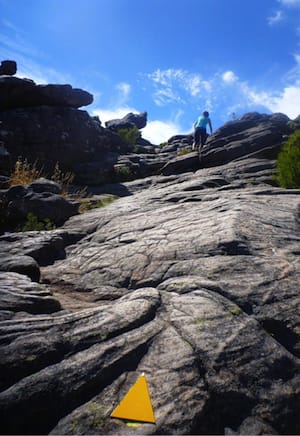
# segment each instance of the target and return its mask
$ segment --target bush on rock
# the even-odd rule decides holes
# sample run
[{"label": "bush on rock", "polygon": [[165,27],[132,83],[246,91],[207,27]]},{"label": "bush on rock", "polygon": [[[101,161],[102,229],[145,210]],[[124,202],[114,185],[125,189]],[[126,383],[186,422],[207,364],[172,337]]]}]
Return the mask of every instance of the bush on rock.
[{"label": "bush on rock", "polygon": [[278,156],[277,165],[277,172],[276,179],[280,186],[284,188],[300,188],[300,130],[297,130],[290,136],[283,146]]}]

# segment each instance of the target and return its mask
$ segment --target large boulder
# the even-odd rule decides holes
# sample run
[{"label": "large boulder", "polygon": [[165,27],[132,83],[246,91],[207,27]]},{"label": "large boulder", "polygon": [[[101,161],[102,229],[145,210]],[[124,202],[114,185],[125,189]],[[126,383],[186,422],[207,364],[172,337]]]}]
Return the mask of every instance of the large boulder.
[{"label": "large boulder", "polygon": [[290,120],[285,114],[279,114],[267,115],[254,112],[246,114],[239,119],[227,123],[216,131],[213,135],[209,136],[207,143],[202,153],[202,163],[206,166],[213,166],[223,164],[233,160],[252,155],[274,159],[276,158],[287,134],[290,134],[292,130],[289,124]]},{"label": "large boulder", "polygon": [[8,207],[9,220],[14,221],[25,220],[29,213],[33,214],[38,220],[43,220],[48,219],[56,225],[62,225],[69,217],[78,213],[78,205],[67,201],[64,197],[48,192],[36,193],[29,190],[21,197],[17,197],[9,200]]},{"label": "large boulder", "polygon": [[22,228],[30,216],[36,223],[43,222],[45,226],[59,226],[63,224],[69,217],[78,213],[78,204],[67,199],[60,195],[61,187],[52,181],[41,180],[26,186],[20,185],[16,185],[6,190],[1,190],[1,230],[10,230],[18,228]]},{"label": "large boulder", "polygon": [[138,114],[129,113],[121,119],[117,119],[111,120],[105,122],[106,127],[112,130],[117,131],[118,129],[125,128],[130,128],[134,126],[138,128],[139,129],[141,129],[145,127],[147,123],[147,112],[143,112]]},{"label": "large boulder", "polygon": [[9,60],[5,60],[1,62],[0,69],[0,76],[2,75],[6,75],[11,76],[15,74],[16,74],[17,69],[17,65],[15,61]]},{"label": "large boulder", "polygon": [[[220,165],[253,157],[275,160],[286,138],[293,130],[291,126],[290,119],[284,114],[280,114],[267,115],[254,112],[245,114],[240,119],[228,122],[214,132],[214,134],[209,136],[206,144],[199,155],[198,161],[195,161],[195,153],[187,154],[180,156],[169,155],[169,159],[161,170],[163,174],[178,174],[187,170]],[[169,139],[168,144],[161,151],[171,153],[183,149],[191,152],[192,135],[177,135]]]},{"label": "large boulder", "polygon": [[34,81],[15,77],[6,76],[0,77],[0,90],[1,96],[0,107],[0,111],[19,108],[41,106],[41,105],[54,106],[60,106],[77,108],[91,104],[93,100],[93,96],[86,91],[79,89],[73,89],[71,85],[59,85],[55,84],[43,85],[36,85]]}]

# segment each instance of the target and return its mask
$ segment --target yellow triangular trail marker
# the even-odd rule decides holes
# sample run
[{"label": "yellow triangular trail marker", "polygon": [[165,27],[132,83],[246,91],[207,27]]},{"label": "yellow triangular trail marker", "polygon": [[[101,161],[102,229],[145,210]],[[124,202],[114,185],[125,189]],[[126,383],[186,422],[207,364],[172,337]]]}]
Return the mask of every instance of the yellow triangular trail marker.
[{"label": "yellow triangular trail marker", "polygon": [[138,379],[135,384],[131,387],[123,399],[113,411],[111,415],[112,418],[119,418],[127,420],[155,423],[155,418],[150,397],[147,383],[144,373]]}]

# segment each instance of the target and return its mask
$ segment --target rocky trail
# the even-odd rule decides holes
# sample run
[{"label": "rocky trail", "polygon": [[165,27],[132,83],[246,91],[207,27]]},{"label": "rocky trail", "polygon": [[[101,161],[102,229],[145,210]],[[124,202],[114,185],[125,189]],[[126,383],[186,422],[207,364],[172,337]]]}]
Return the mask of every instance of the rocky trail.
[{"label": "rocky trail", "polygon": [[[13,250],[16,256],[27,245],[27,256],[32,256],[31,248],[36,247],[35,258],[37,263],[44,247],[50,247],[56,237],[81,235],[76,243],[64,247],[65,257],[41,268],[41,279],[39,284],[20,274],[8,272],[1,275],[3,305],[1,328],[1,369],[2,391],[0,395],[2,430],[6,433],[51,434],[115,434],[138,433],[220,434],[265,433],[296,434],[299,429],[299,225],[299,191],[282,189],[265,185],[252,185],[239,178],[231,181],[227,176],[235,164],[204,169],[174,177],[157,176],[143,182],[146,187],[103,208],[70,218],[62,228],[52,232],[20,234]],[[133,429],[120,420],[109,418],[113,409],[143,371],[147,377],[157,424],[143,424]],[[244,169],[258,165],[258,160],[247,159],[243,161]],[[238,189],[237,183],[246,186]]]}]

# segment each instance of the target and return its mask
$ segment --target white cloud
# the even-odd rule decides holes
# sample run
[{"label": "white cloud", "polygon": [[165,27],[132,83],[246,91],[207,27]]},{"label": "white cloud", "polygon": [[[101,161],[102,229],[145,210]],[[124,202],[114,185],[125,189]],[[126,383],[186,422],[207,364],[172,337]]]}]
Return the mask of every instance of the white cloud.
[{"label": "white cloud", "polygon": [[222,79],[225,83],[230,84],[231,84],[237,81],[238,80],[238,76],[236,76],[234,72],[230,70],[225,72],[222,75]]},{"label": "white cloud", "polygon": [[182,133],[181,129],[179,125],[173,122],[170,122],[155,120],[153,121],[149,121],[144,129],[142,129],[142,136],[153,144],[159,145],[161,143],[167,141],[171,137],[178,134]]},{"label": "white cloud", "polygon": [[284,17],[283,15],[283,11],[281,10],[277,10],[274,14],[274,15],[267,18],[268,24],[272,26],[282,21]]},{"label": "white cloud", "polygon": [[246,83],[242,83],[240,89],[244,96],[244,100],[246,103],[248,99],[248,105],[263,106],[269,110],[274,113],[279,112],[286,114],[289,118],[293,119],[297,117],[300,113],[300,108],[299,104],[300,100],[300,86],[289,86],[280,91],[257,91],[252,88]]},{"label": "white cloud", "polygon": [[281,112],[287,115],[292,119],[297,117],[300,113],[300,86],[289,86],[284,89],[279,97],[274,97],[270,108],[274,112]]},{"label": "white cloud", "polygon": [[134,113],[138,113],[138,112],[135,108],[131,108],[127,106],[122,106],[117,108],[111,109],[97,108],[92,111],[92,115],[94,116],[98,116],[104,127],[105,123],[105,122],[114,119],[120,119],[122,118],[126,115],[131,112]]}]

